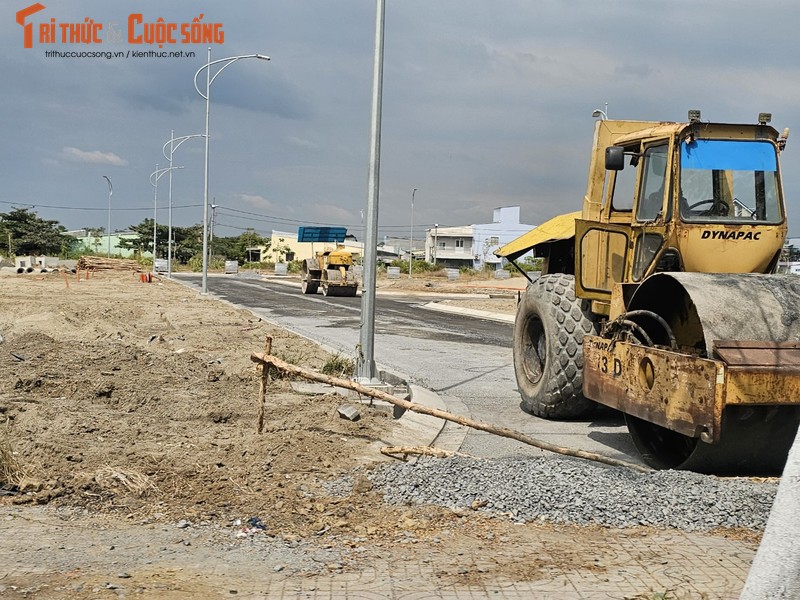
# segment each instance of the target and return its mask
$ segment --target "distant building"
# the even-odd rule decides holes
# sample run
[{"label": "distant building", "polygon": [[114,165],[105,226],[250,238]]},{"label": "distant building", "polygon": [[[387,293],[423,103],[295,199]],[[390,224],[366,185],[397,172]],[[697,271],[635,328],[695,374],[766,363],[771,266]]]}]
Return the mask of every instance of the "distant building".
[{"label": "distant building", "polygon": [[[79,252],[81,247],[85,248],[85,252],[92,252],[98,254],[103,254],[108,253],[109,245],[109,236],[104,234],[90,235],[88,230],[77,230],[65,232],[65,234],[76,238]],[[119,245],[120,240],[139,240],[139,234],[131,231],[114,232],[110,237],[110,253],[112,257],[116,257],[131,258],[135,256],[135,250],[128,248],[120,248]],[[142,252],[142,257],[152,258],[152,253],[148,251]]]},{"label": "distant building", "polygon": [[425,246],[425,260],[444,267],[457,268],[465,267],[480,270],[485,267],[497,270],[502,269],[502,260],[494,255],[495,250],[534,228],[536,226],[520,223],[520,206],[494,208],[492,223],[470,225],[455,227],[435,227],[426,231]]},{"label": "distant building", "polygon": [[781,260],[778,264],[777,272],[800,275],[800,247],[800,238],[787,238],[784,245],[784,251],[782,254]]}]

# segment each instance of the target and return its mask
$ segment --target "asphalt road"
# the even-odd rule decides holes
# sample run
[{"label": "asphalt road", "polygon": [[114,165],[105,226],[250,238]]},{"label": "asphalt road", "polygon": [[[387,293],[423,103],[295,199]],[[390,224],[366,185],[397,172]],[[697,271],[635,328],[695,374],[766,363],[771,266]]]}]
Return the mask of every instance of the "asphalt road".
[{"label": "asphalt road", "polygon": [[[427,310],[424,305],[436,299],[428,296],[379,293],[376,299],[375,360],[379,368],[438,394],[448,410],[499,426],[507,427],[558,445],[586,450],[641,463],[622,419],[617,413],[603,411],[592,421],[556,422],[536,418],[521,411],[512,362],[512,324],[458,314]],[[347,356],[354,356],[360,333],[361,299],[300,294],[298,281],[265,280],[250,277],[208,275],[208,293],[253,312],[268,321],[321,343],[329,349]],[[447,424],[441,441],[451,449],[483,457],[519,456],[541,453],[538,449],[487,433]],[[200,275],[181,275],[174,277],[199,288]]]}]

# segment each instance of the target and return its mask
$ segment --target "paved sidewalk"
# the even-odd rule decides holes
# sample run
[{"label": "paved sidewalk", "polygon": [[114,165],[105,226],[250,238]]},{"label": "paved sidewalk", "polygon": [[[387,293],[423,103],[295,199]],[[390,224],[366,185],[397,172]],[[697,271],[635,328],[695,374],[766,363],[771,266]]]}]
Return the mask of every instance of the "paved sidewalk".
[{"label": "paved sidewalk", "polygon": [[[138,525],[130,523],[87,519],[63,521],[46,508],[8,508],[0,519],[0,597],[52,599],[136,597],[145,599],[212,598],[266,599],[271,598],[323,599],[331,598],[416,600],[427,599],[456,600],[477,598],[579,600],[697,600],[737,599],[756,548],[754,543],[713,535],[646,529],[618,530],[516,526],[498,549],[489,553],[480,543],[464,546],[464,538],[379,540],[350,545],[324,543],[324,538],[297,546],[277,538],[234,539],[232,531]],[[474,531],[465,523],[466,537]]]}]

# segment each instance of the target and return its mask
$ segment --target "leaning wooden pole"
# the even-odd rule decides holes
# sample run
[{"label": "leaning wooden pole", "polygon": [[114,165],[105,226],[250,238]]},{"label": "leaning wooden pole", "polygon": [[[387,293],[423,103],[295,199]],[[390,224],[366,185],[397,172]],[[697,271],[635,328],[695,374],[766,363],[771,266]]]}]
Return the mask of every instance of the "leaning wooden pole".
[{"label": "leaning wooden pole", "polygon": [[499,427],[408,401],[360,384],[354,381],[334,377],[315,372],[289,363],[265,353],[251,353],[251,360],[266,365],[271,365],[284,372],[334,386],[352,390],[360,394],[389,402],[404,409],[442,419],[472,428],[515,440],[553,453],[585,459],[614,466],[623,467],[646,473],[653,471],[648,467],[590,452],[558,446],[526,435],[520,432],[503,427]]}]

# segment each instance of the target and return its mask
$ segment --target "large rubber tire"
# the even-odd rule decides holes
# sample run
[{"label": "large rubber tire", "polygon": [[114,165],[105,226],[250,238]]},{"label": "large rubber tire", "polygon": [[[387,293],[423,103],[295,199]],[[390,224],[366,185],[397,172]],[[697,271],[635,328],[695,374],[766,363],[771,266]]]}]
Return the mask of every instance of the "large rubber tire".
[{"label": "large rubber tire", "polygon": [[590,302],[575,298],[574,275],[554,274],[540,277],[529,286],[518,305],[514,329],[513,357],[518,388],[522,397],[521,406],[525,411],[546,419],[574,419],[588,416],[596,406],[594,402],[585,398],[582,393],[583,369],[583,337],[597,332],[597,325],[590,310]]}]

